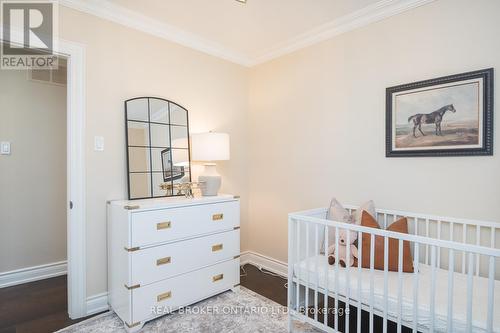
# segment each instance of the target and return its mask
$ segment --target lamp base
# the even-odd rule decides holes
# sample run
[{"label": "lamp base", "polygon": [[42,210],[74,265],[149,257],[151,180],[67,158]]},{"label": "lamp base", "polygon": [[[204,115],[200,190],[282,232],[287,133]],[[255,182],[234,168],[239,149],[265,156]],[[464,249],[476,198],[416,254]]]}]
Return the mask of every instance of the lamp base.
[{"label": "lamp base", "polygon": [[216,165],[212,163],[210,164],[205,164],[205,168],[203,173],[198,177],[198,182],[204,182],[204,186],[201,187],[201,191],[203,196],[216,196],[221,186],[221,175],[217,173]]}]

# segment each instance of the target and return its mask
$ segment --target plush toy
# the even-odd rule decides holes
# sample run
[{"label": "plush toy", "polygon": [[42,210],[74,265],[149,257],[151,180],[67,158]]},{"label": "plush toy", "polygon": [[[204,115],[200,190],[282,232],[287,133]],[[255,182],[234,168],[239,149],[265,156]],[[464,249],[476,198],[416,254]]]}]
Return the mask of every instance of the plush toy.
[{"label": "plush toy", "polygon": [[[340,229],[339,231],[338,250],[338,254],[335,250],[335,244],[328,248],[328,261],[330,265],[334,264],[336,260],[339,260],[339,265],[345,268],[348,262],[349,266],[353,266],[354,262],[354,258],[358,259],[358,250],[354,243],[356,241],[358,234],[354,231],[349,231],[346,229]],[[346,259],[347,253],[347,246],[350,246],[350,257]],[[351,243],[347,244],[347,235],[348,231],[350,234],[349,242]]]}]

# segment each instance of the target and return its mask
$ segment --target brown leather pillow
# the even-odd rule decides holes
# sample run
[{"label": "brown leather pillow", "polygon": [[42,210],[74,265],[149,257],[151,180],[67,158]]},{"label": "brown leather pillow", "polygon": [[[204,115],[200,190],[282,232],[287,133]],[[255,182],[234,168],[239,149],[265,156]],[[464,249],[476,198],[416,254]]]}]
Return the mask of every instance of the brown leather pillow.
[{"label": "brown leather pillow", "polygon": [[[398,260],[399,240],[394,238],[388,238],[388,271],[398,271]],[[384,237],[380,236],[374,236],[374,243],[374,269],[380,270],[384,270]],[[362,233],[362,268],[370,268],[371,235],[367,233]],[[407,241],[403,241],[403,259],[402,266],[403,272],[410,273],[414,272],[412,256],[410,250],[410,243]],[[386,230],[390,231],[408,234],[408,226],[407,219],[403,217],[391,224]],[[364,210],[362,214],[361,224],[362,226],[380,229],[380,227],[376,220]]]}]

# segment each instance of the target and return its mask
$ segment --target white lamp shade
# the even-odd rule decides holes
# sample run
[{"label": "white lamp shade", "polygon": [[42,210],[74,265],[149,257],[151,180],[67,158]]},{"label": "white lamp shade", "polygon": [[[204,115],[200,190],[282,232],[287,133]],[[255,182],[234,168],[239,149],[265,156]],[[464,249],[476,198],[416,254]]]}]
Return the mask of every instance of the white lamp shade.
[{"label": "white lamp shade", "polygon": [[191,138],[191,145],[192,159],[195,161],[209,161],[230,160],[230,148],[229,135],[226,133],[218,133],[210,132],[208,133],[203,133],[193,134]]}]

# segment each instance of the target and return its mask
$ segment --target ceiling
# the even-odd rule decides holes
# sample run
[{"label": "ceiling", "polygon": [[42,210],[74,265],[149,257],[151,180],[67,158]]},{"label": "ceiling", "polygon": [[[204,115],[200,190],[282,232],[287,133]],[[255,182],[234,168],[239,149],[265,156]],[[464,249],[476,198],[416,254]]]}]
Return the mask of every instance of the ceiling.
[{"label": "ceiling", "polygon": [[253,66],[337,35],[372,23],[436,0],[247,0],[246,4],[232,0],[60,0],[60,4],[82,11],[128,26],[212,55],[246,66]]},{"label": "ceiling", "polygon": [[297,36],[374,3],[379,0],[247,0],[246,4],[233,0],[109,0],[113,3],[189,32],[230,49],[249,58],[257,58],[271,51],[277,46],[287,42]]}]

